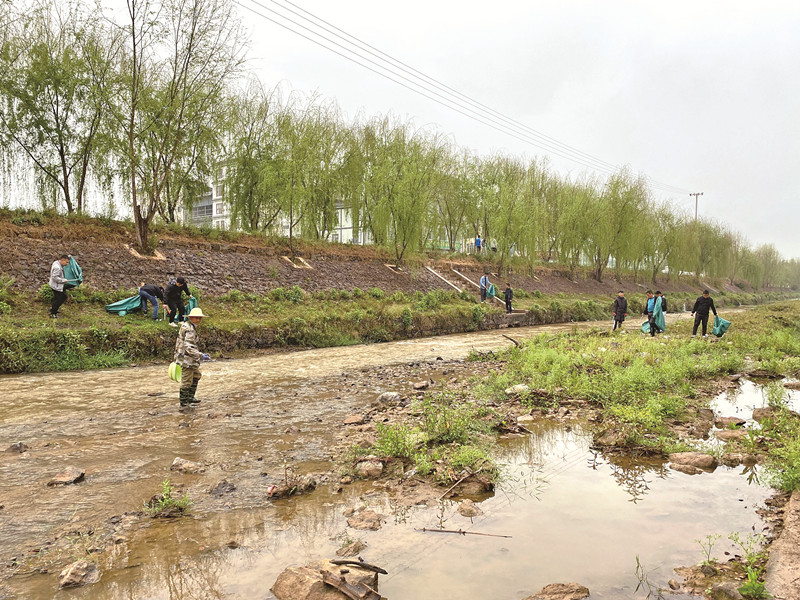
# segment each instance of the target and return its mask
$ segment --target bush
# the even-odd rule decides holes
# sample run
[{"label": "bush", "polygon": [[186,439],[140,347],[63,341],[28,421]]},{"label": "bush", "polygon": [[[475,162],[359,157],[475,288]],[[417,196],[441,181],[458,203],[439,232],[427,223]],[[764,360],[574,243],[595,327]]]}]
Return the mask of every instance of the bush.
[{"label": "bush", "polygon": [[403,424],[385,425],[382,423],[376,423],[377,436],[377,440],[374,446],[374,451],[381,456],[387,457],[410,458],[415,455],[417,444],[419,437],[419,431]]},{"label": "bush", "polygon": [[297,304],[302,302],[305,295],[303,291],[299,286],[295,285],[286,293],[286,298],[293,303]]},{"label": "bush", "polygon": [[0,315],[6,315],[11,313],[12,309],[12,308],[8,303],[4,301],[0,301]]},{"label": "bush", "polygon": [[168,517],[182,515],[187,513],[193,503],[185,493],[182,497],[176,497],[174,487],[167,478],[161,483],[161,491],[143,505],[144,512],[153,517]]},{"label": "bush", "polygon": [[378,299],[382,299],[385,297],[385,293],[382,289],[375,287],[368,289],[368,294],[372,297]]},{"label": "bush", "polygon": [[48,304],[52,302],[53,296],[53,291],[48,284],[43,284],[39,289],[37,293],[37,298],[41,301]]}]

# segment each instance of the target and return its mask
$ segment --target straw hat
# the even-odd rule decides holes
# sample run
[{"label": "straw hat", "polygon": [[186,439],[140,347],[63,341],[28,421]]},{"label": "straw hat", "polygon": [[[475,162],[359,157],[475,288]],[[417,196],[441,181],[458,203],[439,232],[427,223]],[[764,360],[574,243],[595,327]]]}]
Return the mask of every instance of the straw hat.
[{"label": "straw hat", "polygon": [[203,314],[202,310],[198,307],[196,307],[191,310],[187,316],[190,318],[193,317],[207,317],[207,315]]}]

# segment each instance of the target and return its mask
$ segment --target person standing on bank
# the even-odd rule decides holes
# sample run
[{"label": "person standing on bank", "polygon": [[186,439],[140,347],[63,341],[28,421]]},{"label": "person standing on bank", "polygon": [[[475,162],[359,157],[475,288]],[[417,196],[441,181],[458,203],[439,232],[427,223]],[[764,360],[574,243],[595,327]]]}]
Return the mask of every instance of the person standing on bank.
[{"label": "person standing on bank", "polygon": [[657,332],[661,332],[656,324],[654,315],[655,309],[655,304],[657,300],[654,296],[652,290],[647,290],[646,294],[647,298],[644,314],[648,317],[649,331],[651,337],[654,337]]},{"label": "person standing on bank", "polygon": [[59,259],[53,262],[50,273],[49,286],[52,290],[53,296],[51,304],[50,315],[51,318],[58,318],[58,311],[61,306],[67,299],[67,295],[64,289],[64,284],[68,282],[64,275],[64,268],[69,262],[70,259],[68,254],[62,254]]},{"label": "person standing on bank", "polygon": [[665,314],[667,313],[667,302],[665,297],[661,291],[657,291],[656,290],[655,295],[658,301],[660,299],[662,312]]},{"label": "person standing on bank", "polygon": [[612,331],[616,330],[619,327],[622,331],[622,325],[627,315],[627,300],[624,296],[624,291],[619,289],[618,295],[615,299],[613,305],[614,325]]},{"label": "person standing on bank", "polygon": [[510,286],[510,283],[507,283],[504,292],[505,305],[506,309],[506,313],[508,314],[512,313],[512,307],[513,291]]},{"label": "person standing on bank", "polygon": [[152,306],[152,320],[158,320],[159,299],[165,303],[164,290],[160,287],[153,284],[147,284],[141,283],[139,290],[139,294],[141,301],[143,314],[147,315],[147,304],[149,301]]},{"label": "person standing on bank", "polygon": [[476,254],[479,254],[481,251],[482,240],[481,239],[480,234],[477,234],[476,238],[475,239],[475,248]]},{"label": "person standing on bank", "polygon": [[484,274],[480,279],[480,291],[481,303],[484,303],[486,301],[488,289],[491,284],[488,277],[488,273],[484,273]]},{"label": "person standing on bank", "polygon": [[185,293],[189,298],[193,298],[186,281],[183,277],[179,277],[170,281],[165,290],[167,308],[168,306],[169,322],[170,326],[178,327],[180,323],[184,321],[185,310],[185,306],[182,299],[182,293]]},{"label": "person standing on bank", "polygon": [[203,318],[207,317],[199,307],[192,309],[188,315],[188,320],[183,322],[177,336],[174,358],[175,362],[181,366],[181,379],[179,397],[180,406],[184,407],[201,402],[195,398],[198,382],[201,377],[200,366],[201,361],[210,360],[209,355],[201,352],[198,347],[199,339],[197,328]]},{"label": "person standing on bank", "polygon": [[707,328],[709,316],[709,311],[713,311],[713,315],[717,316],[717,312],[713,300],[710,296],[709,290],[703,290],[702,296],[698,297],[694,306],[691,314],[695,317],[693,326],[692,337],[696,337],[698,327],[702,322],[702,336],[707,338]]}]

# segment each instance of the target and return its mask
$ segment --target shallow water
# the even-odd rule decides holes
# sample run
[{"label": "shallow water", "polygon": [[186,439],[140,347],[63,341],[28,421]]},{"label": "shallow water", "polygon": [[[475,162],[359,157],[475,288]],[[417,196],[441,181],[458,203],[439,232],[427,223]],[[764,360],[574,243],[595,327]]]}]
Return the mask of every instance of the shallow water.
[{"label": "shallow water", "polygon": [[[409,390],[408,372],[392,372],[392,365],[421,362],[420,374],[437,381],[449,378],[447,360],[464,358],[472,348],[483,351],[511,345],[502,332],[520,340],[547,331],[572,330],[573,324],[454,335],[377,345],[324,349],[208,364],[200,385],[201,408],[185,416],[176,411],[177,385],[167,379],[165,366],[0,378],[0,450],[19,439],[32,447],[23,454],[0,453],[0,560],[6,561],[58,534],[82,530],[113,515],[139,510],[166,476],[181,484],[197,502],[192,517],[133,526],[111,553],[116,568],[105,571],[100,584],[67,593],[55,591],[55,574],[18,575],[7,583],[10,594],[23,598],[64,597],[110,599],[270,598],[269,588],[283,568],[331,556],[346,535],[369,542],[364,558],[389,570],[379,589],[388,598],[522,598],[553,581],[581,581],[598,598],[632,597],[637,581],[633,574],[636,555],[662,586],[675,566],[699,562],[701,548],[693,541],[708,534],[761,529],[753,507],[767,495],[767,489],[749,485],[741,469],[725,469],[693,477],[665,470],[659,462],[615,462],[591,451],[589,438],[577,430],[543,422],[532,435],[502,442],[507,477],[495,494],[480,503],[486,515],[471,522],[455,512],[457,504],[408,508],[396,506],[383,490],[368,483],[354,484],[338,495],[325,487],[308,496],[271,503],[263,496],[266,485],[280,479],[285,465],[297,472],[325,472],[338,450],[334,430],[347,414],[360,413],[380,392]],[[346,528],[343,510],[366,502],[388,517],[381,531],[364,533]],[[79,485],[48,489],[46,482],[68,463],[84,467],[88,478]],[[168,470],[175,455],[208,464],[204,475],[180,475]],[[512,539],[417,532],[414,528],[439,527],[511,535]],[[223,477],[235,482],[237,491],[218,500],[205,492]]]}]

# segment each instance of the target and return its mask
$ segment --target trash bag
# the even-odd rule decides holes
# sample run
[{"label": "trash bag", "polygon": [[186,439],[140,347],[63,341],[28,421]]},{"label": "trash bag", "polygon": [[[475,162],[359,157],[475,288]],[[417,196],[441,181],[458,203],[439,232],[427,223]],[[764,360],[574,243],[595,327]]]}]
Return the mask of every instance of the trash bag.
[{"label": "trash bag", "polygon": [[648,333],[650,332],[650,328],[649,321],[645,321],[642,325],[641,327],[641,331],[644,333]]},{"label": "trash bag", "polygon": [[83,280],[81,268],[74,257],[70,256],[69,262],[63,269],[64,277],[67,281],[64,285],[64,290],[72,289],[80,285]]},{"label": "trash bag", "polygon": [[186,316],[190,311],[198,306],[198,302],[196,298],[192,296],[193,297],[190,297],[185,305],[185,309],[186,315],[183,316],[185,321],[189,318]]},{"label": "trash bag", "polygon": [[490,299],[496,296],[496,289],[494,285],[490,283],[488,288],[487,289],[487,299]]},{"label": "trash bag", "polygon": [[661,332],[666,331],[665,319],[660,298],[659,296],[654,304],[653,317],[655,324]]},{"label": "trash bag", "polygon": [[169,366],[169,371],[168,369],[170,379],[177,382],[181,382],[182,373],[182,369],[181,365],[180,365],[175,362],[171,362]]},{"label": "trash bag", "polygon": [[731,324],[731,322],[722,318],[715,314],[714,325],[713,323],[712,334],[718,337],[722,337],[728,329]]},{"label": "trash bag", "polygon": [[116,313],[121,316],[133,311],[140,310],[141,308],[141,299],[138,294],[132,297],[104,306],[108,312]]}]

